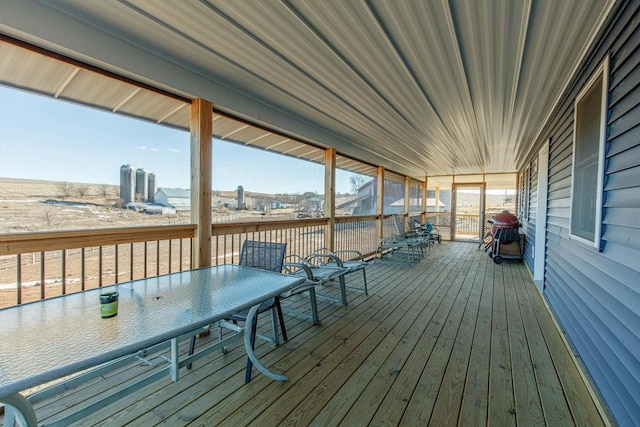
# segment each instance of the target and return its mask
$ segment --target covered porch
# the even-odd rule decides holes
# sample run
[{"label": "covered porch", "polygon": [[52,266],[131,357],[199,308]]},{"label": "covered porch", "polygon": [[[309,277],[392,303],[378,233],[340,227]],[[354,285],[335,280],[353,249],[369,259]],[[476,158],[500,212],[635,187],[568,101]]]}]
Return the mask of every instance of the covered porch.
[{"label": "covered porch", "polygon": [[[215,424],[410,425],[595,425],[612,423],[598,397],[598,390],[620,425],[637,423],[638,357],[637,312],[637,166],[626,153],[637,153],[638,12],[635,2],[607,0],[584,2],[407,2],[396,8],[379,1],[337,2],[330,7],[304,2],[193,2],[182,7],[143,1],[95,2],[89,6],[79,0],[25,2],[8,0],[0,7],[0,84],[189,132],[191,215],[187,223],[135,230],[123,228],[2,234],[0,255],[9,257],[15,304],[67,293],[211,264],[234,263],[241,240],[260,234],[260,240],[289,241],[289,250],[304,254],[323,246],[333,249],[355,248],[371,255],[381,237],[398,231],[391,220],[393,202],[407,225],[415,217],[421,222],[432,219],[454,241],[466,235],[464,214],[439,210],[440,181],[446,181],[451,206],[456,186],[481,184],[486,196],[487,177],[504,174],[516,178],[517,192],[512,202],[527,235],[524,263],[495,264],[474,244],[448,241],[436,246],[413,268],[375,260],[369,268],[370,296],[350,292],[349,305],[321,303],[321,327],[287,317],[290,338],[283,346],[260,345],[257,352],[266,365],[289,376],[289,383],[275,383],[258,374],[250,384],[242,382],[245,360],[240,348],[202,360],[176,384],[166,378],[83,419],[78,425],[211,425]],[[223,224],[212,221],[214,138],[269,151],[324,167],[323,209],[314,219]],[[626,161],[608,166],[625,176],[610,182],[596,208],[604,210],[603,246],[581,247],[571,237],[571,196],[586,193],[573,187],[574,100],[603,60],[603,82],[611,81],[612,104],[604,107],[601,155],[605,155],[607,129]],[[137,364],[66,392],[35,408],[41,421],[124,386],[152,368]],[[351,214],[337,213],[336,174],[339,169],[368,177],[371,198]],[[473,238],[485,235],[485,200],[480,196],[480,214],[471,221]],[[567,288],[580,273],[585,278],[577,287]],[[24,255],[34,260],[23,272]],[[622,207],[615,215],[603,208]]]},{"label": "covered porch", "polygon": [[[386,260],[375,260],[368,268],[369,296],[350,290],[348,306],[325,302],[320,303],[321,326],[284,314],[290,340],[277,347],[263,342],[255,350],[265,365],[290,377],[288,383],[275,382],[254,371],[252,382],[244,384],[245,355],[240,344],[224,355],[217,352],[198,362],[175,383],[168,377],[83,419],[78,425],[287,425],[518,425],[604,425],[595,402],[524,264],[510,261],[497,266],[475,243],[445,242],[430,249],[425,259],[411,268]],[[92,382],[70,390],[35,407],[41,421],[60,414],[70,407],[92,400],[154,369],[140,363],[121,369]],[[362,280],[358,274],[347,278],[353,285]],[[306,308],[305,299],[289,302]],[[268,316],[263,316],[263,328],[269,328]],[[214,332],[203,341],[218,338]]]}]

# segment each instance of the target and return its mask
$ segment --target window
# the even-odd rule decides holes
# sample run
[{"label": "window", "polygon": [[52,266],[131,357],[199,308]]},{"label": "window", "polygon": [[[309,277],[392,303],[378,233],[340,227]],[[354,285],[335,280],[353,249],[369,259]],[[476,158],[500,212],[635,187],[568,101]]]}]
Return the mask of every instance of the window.
[{"label": "window", "polygon": [[384,173],[384,205],[383,210],[384,214],[401,214],[405,213],[405,181],[404,176],[385,170]]},{"label": "window", "polygon": [[603,187],[604,161],[604,151],[606,120],[607,83],[609,63],[607,58],[576,99],[575,107],[572,182],[572,193],[570,223],[570,234],[572,238],[600,249],[601,210]]},{"label": "window", "polygon": [[411,179],[410,184],[410,194],[409,213],[418,213],[422,212],[422,204],[423,182]]},{"label": "window", "polygon": [[363,163],[357,161],[337,154],[336,159],[335,187],[336,189],[336,216],[361,215],[376,215],[376,208],[377,182],[376,180],[377,167]]},{"label": "window", "polygon": [[[213,206],[212,221],[216,223],[263,220],[280,220],[300,218],[311,218],[324,216],[324,164],[319,161],[312,161],[301,158],[297,158],[225,140],[214,138],[212,149],[213,153],[212,172],[212,200]],[[317,150],[316,159],[324,159],[322,148]]]}]

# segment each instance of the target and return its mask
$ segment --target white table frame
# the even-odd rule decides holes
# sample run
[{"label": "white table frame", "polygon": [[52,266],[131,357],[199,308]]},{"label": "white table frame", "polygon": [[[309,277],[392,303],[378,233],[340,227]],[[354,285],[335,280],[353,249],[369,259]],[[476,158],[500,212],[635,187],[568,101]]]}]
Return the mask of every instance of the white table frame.
[{"label": "white table frame", "polygon": [[[257,359],[250,342],[250,327],[261,302],[292,289],[302,283],[305,279],[236,265],[222,265],[139,280],[35,302],[0,310],[0,321],[5,323],[41,312],[46,313],[62,306],[60,316],[64,316],[68,300],[86,310],[85,316],[100,316],[99,295],[100,291],[117,289],[120,293],[119,314],[114,319],[127,320],[127,310],[135,310],[134,297],[127,299],[128,292],[153,307],[153,299],[160,302],[164,292],[170,295],[162,308],[170,306],[175,314],[182,308],[175,306],[177,302],[193,308],[190,319],[181,319],[182,313],[175,317],[179,326],[151,331],[152,336],[139,339],[126,337],[124,345],[117,336],[109,346],[89,352],[81,358],[66,364],[50,360],[52,355],[45,335],[40,343],[20,342],[19,326],[9,331],[0,331],[0,341],[6,349],[8,342],[14,341],[16,353],[20,352],[21,345],[33,347],[38,354],[34,358],[48,357],[42,368],[28,374],[13,374],[10,367],[2,366],[5,362],[0,353],[0,402],[5,404],[5,425],[12,425],[16,420],[29,427],[38,425],[33,403],[73,385],[117,368],[137,358],[144,360],[149,354],[165,351],[169,346],[171,355],[167,367],[156,371],[133,384],[110,394],[99,402],[81,408],[72,414],[46,425],[65,425],[81,419],[98,409],[153,382],[169,373],[174,381],[178,381],[180,369],[211,352],[223,347],[243,335],[245,351],[256,368],[270,378],[279,381],[287,381],[287,377],[270,371]],[[244,328],[226,338],[202,348],[192,355],[180,357],[179,343],[199,332],[203,327],[217,323],[232,314],[248,308],[249,312]],[[87,334],[96,334],[113,329],[113,319],[90,320]],[[64,382],[25,397],[22,391],[60,378],[65,378]],[[143,324],[152,324],[168,314],[164,312],[158,313],[151,310],[137,320]],[[76,330],[60,332],[69,336],[69,348],[80,345],[83,337],[75,337]],[[193,290],[194,286],[204,286],[205,291]],[[144,328],[137,324],[126,324],[126,327]],[[214,301],[226,295],[230,301]],[[64,343],[55,342],[58,347],[65,348]],[[209,298],[209,302],[200,300],[205,296]],[[179,296],[182,289],[184,297]],[[32,324],[29,328],[38,327]]]}]

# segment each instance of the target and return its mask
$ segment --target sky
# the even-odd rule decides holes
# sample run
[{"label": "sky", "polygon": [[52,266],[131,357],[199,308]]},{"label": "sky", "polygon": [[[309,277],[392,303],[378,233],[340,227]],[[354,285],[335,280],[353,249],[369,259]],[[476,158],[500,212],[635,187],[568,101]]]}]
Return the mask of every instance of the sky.
[{"label": "sky", "polygon": [[[155,174],[157,187],[190,188],[189,133],[146,122],[0,86],[0,177],[119,185],[119,169],[124,164],[130,164],[136,168],[143,168]],[[301,194],[310,191],[322,194],[324,190],[324,166],[218,140],[213,141],[213,190],[235,190],[241,184],[245,191],[253,192]],[[337,174],[336,192],[349,193],[348,174],[340,170]]]}]

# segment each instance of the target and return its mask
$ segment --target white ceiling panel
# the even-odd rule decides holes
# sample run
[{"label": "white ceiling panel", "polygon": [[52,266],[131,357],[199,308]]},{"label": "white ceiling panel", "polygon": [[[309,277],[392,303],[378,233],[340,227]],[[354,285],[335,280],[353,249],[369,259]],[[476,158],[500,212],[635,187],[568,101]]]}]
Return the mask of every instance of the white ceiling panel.
[{"label": "white ceiling panel", "polygon": [[[214,133],[221,138],[310,159],[322,159],[321,147],[334,146],[341,154],[421,179],[436,175],[507,172],[515,171],[517,159],[527,152],[589,43],[613,5],[613,0],[560,1],[556,0],[326,0],[160,1],[138,0],[41,0],[25,4],[15,0],[6,0],[0,6],[0,30],[6,34],[183,96],[211,99],[216,110],[243,118],[239,122],[224,116],[214,122]],[[83,83],[84,71],[72,76],[59,96],[74,97],[85,103],[98,101],[118,112],[183,128],[188,126],[188,108],[181,108],[179,99],[149,105],[150,92],[135,93],[115,85],[111,88]],[[15,86],[33,84],[33,89],[50,93],[74,71],[69,66],[49,71],[50,78],[35,76],[33,59],[18,60],[26,81],[14,81]],[[0,80],[11,58],[20,53],[2,49],[0,59]],[[144,56],[168,63],[167,70],[145,69]],[[306,152],[295,138],[317,145]],[[246,121],[258,124],[263,128],[247,127]]]}]

